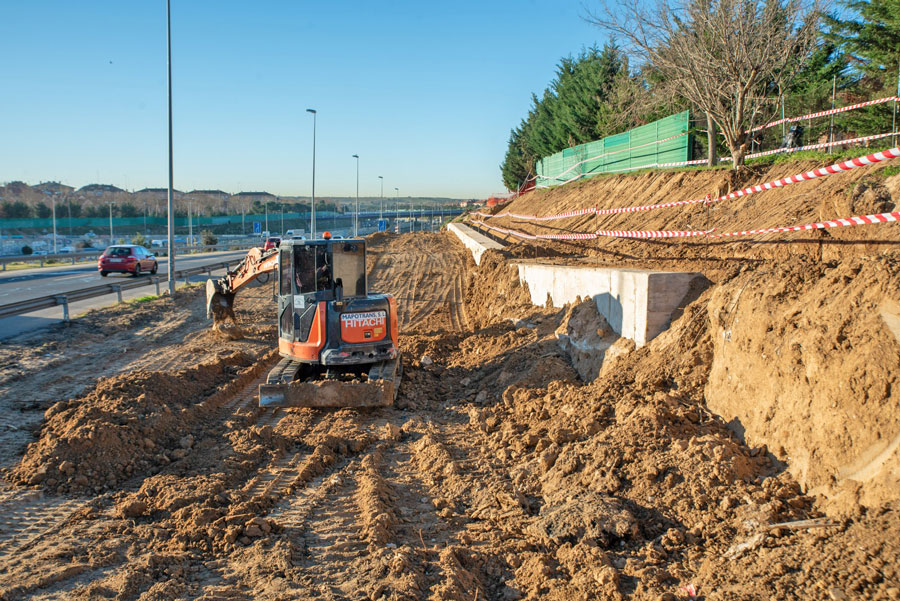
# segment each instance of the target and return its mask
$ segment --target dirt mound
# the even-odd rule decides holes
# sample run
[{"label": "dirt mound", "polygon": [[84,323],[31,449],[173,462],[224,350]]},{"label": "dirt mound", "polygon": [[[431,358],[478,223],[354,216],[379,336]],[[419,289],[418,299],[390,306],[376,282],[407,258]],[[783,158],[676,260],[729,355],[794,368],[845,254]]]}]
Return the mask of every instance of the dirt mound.
[{"label": "dirt mound", "polygon": [[102,380],[83,397],[57,403],[45,411],[45,422],[37,442],[30,444],[21,462],[11,473],[12,480],[28,484],[40,484],[59,492],[108,490],[127,478],[153,470],[185,457],[191,452],[194,440],[192,431],[200,425],[200,419],[216,402],[216,392],[222,399],[258,372],[254,358],[234,352],[215,361],[173,373],[141,371]]},{"label": "dirt mound", "polygon": [[[900,340],[885,322],[885,300],[896,299],[900,285],[900,256],[891,254],[836,263],[798,262],[745,273],[717,289],[708,303],[714,351],[706,394],[709,407],[725,419],[754,446],[764,445],[785,463],[804,486],[845,491],[848,501],[875,505],[900,495],[900,453],[895,442],[900,436],[900,420],[896,408],[900,402]],[[861,490],[847,480],[864,484]]]}]

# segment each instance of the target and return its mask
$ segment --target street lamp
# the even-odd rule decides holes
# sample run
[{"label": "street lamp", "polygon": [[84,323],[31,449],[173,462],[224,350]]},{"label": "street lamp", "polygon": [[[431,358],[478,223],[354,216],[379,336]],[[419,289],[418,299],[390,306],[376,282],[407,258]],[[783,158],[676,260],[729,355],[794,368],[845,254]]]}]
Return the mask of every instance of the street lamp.
[{"label": "street lamp", "polygon": [[168,200],[168,216],[167,220],[168,230],[167,240],[168,248],[168,285],[170,298],[174,298],[176,285],[175,276],[174,222],[173,165],[173,133],[172,94],[171,47],[171,1],[167,0],[167,85],[168,107],[168,188],[167,196]]},{"label": "street lamp", "polygon": [[112,206],[112,202],[108,202],[109,210],[109,218],[110,240],[110,245],[114,244],[113,237],[113,219]]},{"label": "street lamp", "polygon": [[380,209],[379,220],[383,220],[384,197],[383,192],[383,176],[377,176],[380,181],[381,188],[380,199]]},{"label": "street lamp", "polygon": [[399,188],[395,187],[396,196],[395,209],[395,218],[397,222],[398,232],[396,233],[400,233],[399,228],[400,228],[399,213],[400,213],[399,206]]},{"label": "street lamp", "polygon": [[311,215],[310,228],[313,240],[316,236],[316,224],[315,201],[315,169],[316,147],[316,120],[317,111],[314,109],[306,109],[306,112],[311,113],[313,116],[314,123],[313,132],[313,144],[312,167],[312,185],[311,208]]},{"label": "street lamp", "polygon": [[354,237],[358,237],[359,213],[359,154],[355,154],[351,156],[356,159],[356,205],[355,209],[354,230]]}]

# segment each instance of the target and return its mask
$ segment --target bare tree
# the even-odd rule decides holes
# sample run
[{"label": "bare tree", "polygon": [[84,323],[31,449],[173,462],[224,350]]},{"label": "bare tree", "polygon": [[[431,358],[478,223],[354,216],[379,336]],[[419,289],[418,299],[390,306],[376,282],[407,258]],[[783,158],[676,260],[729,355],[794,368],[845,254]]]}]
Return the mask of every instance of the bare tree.
[{"label": "bare tree", "polygon": [[686,98],[707,115],[711,127],[714,123],[725,137],[735,168],[741,166],[751,141],[751,129],[772,119],[778,109],[780,94],[809,57],[817,34],[818,7],[801,0],[674,0],[656,0],[655,4],[642,0],[605,0],[603,15],[589,12],[587,20],[626,42],[625,50],[659,73],[669,92]]}]

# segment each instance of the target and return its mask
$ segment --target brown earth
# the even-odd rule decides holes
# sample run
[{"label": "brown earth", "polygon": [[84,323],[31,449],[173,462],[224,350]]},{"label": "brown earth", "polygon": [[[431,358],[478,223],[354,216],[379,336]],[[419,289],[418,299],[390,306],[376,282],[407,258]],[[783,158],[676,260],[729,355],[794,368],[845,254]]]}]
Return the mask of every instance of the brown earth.
[{"label": "brown earth", "polygon": [[[664,253],[678,269],[701,269],[713,284],[683,309],[668,330],[640,350],[616,342],[601,369],[588,369],[584,355],[575,359],[592,381],[586,384],[557,340],[558,333],[579,335],[598,323],[585,307],[532,307],[507,260],[536,254],[527,244],[486,254],[479,269],[446,233],[372,237],[369,288],[401,297],[404,380],[396,407],[376,410],[258,410],[254,396],[274,341],[273,311],[267,287],[238,298],[238,316],[247,340],[207,340],[199,295],[174,308],[162,304],[143,332],[180,319],[158,346],[152,339],[141,347],[146,361],[131,369],[127,350],[119,363],[96,342],[99,375],[88,361],[66,366],[64,358],[79,352],[65,331],[48,335],[60,345],[56,366],[35,352],[3,386],[2,399],[28,398],[48,413],[24,455],[10,456],[7,489],[0,493],[0,599],[567,599],[689,599],[688,589],[705,599],[900,599],[898,504],[891,495],[871,492],[869,498],[807,494],[776,450],[737,433],[728,410],[766,402],[765,390],[738,390],[730,374],[761,370],[773,389],[795,387],[814,403],[847,402],[847,415],[876,414],[886,434],[894,422],[882,409],[896,405],[896,387],[869,386],[865,403],[855,397],[869,372],[877,385],[897,357],[897,340],[876,336],[878,322],[857,316],[896,297],[896,256],[881,246],[832,265],[804,253],[782,264],[793,252],[749,245],[735,262],[730,250],[710,256],[671,244]],[[833,371],[839,358],[858,386],[822,401],[820,389],[804,392],[797,366],[784,356],[796,340],[786,329],[801,318],[811,320],[810,338],[797,338],[804,370]],[[649,264],[632,241],[602,245],[541,245],[539,253],[596,261],[629,251],[631,264]],[[845,311],[841,329],[817,328],[833,311]],[[106,345],[139,330],[136,326],[109,330]],[[98,324],[119,319],[122,308],[97,312]],[[824,291],[839,282],[846,297],[834,304]],[[845,464],[854,447],[847,444],[829,453]],[[769,436],[789,431],[788,422],[771,419]],[[174,359],[157,370],[150,359],[158,353]],[[32,342],[2,351],[29,353]],[[58,382],[69,369],[72,383]],[[56,393],[41,392],[57,381]]]}]

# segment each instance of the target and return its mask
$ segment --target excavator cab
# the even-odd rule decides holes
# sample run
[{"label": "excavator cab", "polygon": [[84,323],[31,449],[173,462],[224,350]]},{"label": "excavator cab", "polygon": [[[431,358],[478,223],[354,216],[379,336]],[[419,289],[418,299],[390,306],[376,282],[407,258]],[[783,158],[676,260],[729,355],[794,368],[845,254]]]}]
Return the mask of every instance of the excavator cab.
[{"label": "excavator cab", "polygon": [[398,323],[396,303],[393,296],[367,293],[365,240],[356,239],[344,240],[285,240],[279,249],[278,278],[279,351],[282,356],[303,363],[329,366],[369,364],[394,359],[397,354]]},{"label": "excavator cab", "polygon": [[266,384],[260,386],[259,404],[263,407],[366,407],[391,405],[399,388],[401,365],[398,343],[399,326],[396,301],[391,295],[370,293],[367,288],[365,239],[329,239],[313,240],[287,239],[275,250],[252,249],[240,265],[224,277],[207,283],[207,308],[215,324],[234,319],[233,304],[235,295],[240,289],[257,281],[264,273],[277,272],[276,290],[278,325],[278,350],[282,360],[268,375]]}]

